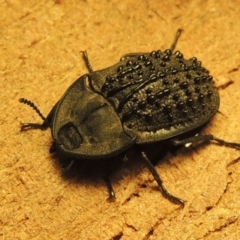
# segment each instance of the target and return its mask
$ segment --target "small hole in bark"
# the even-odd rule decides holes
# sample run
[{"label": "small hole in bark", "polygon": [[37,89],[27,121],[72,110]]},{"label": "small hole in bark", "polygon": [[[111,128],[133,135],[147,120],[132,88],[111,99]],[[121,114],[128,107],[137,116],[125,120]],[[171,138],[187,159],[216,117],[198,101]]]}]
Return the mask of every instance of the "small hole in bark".
[{"label": "small hole in bark", "polygon": [[206,209],[208,211],[212,209],[214,207],[212,206],[207,206]]},{"label": "small hole in bark", "polygon": [[114,240],[120,240],[122,238],[123,234],[122,232],[112,238]]}]

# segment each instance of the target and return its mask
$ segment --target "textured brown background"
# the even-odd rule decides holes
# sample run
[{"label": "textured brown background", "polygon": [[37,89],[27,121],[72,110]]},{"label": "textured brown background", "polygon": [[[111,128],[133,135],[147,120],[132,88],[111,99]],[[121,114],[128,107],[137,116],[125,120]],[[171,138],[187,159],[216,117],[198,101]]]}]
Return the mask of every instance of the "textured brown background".
[{"label": "textured brown background", "polygon": [[200,59],[213,75],[221,97],[220,111],[203,131],[228,140],[240,142],[240,129],[239,125],[240,113],[239,103],[240,97],[240,13],[239,0],[221,1],[154,0],[146,1],[107,1],[27,0],[1,0],[0,5],[0,127],[0,239],[112,239],[116,240],[177,239],[240,239],[240,160],[240,151],[215,144],[205,144],[192,151],[183,149],[175,156],[170,153],[157,165],[157,170],[161,175],[168,190],[187,201],[186,206],[182,209],[166,200],[155,188],[156,184],[148,170],[136,161],[121,168],[112,177],[118,200],[109,204],[106,200],[108,190],[100,177],[82,178],[78,181],[64,179],[55,158],[48,153],[51,142],[50,131],[36,131],[20,132],[20,122],[42,122],[33,110],[18,102],[19,97],[26,97],[36,103],[46,116],[52,107],[70,84],[87,71],[80,54],[80,50],[87,50],[94,69],[101,69],[117,62],[122,55],[129,52],[138,52],[169,48],[178,27],[185,29],[177,47],[188,58],[195,56]]}]

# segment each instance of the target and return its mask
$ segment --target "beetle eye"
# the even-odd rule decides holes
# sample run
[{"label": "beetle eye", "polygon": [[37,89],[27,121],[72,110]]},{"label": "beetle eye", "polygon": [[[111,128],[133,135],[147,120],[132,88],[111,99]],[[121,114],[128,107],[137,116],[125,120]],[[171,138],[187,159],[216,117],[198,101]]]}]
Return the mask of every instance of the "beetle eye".
[{"label": "beetle eye", "polygon": [[73,124],[73,123],[68,122],[70,123],[68,123],[64,125],[59,129],[58,136],[61,145],[62,143],[63,145],[66,149],[70,150],[74,149],[79,148],[82,142],[82,138],[81,136],[74,125]]}]

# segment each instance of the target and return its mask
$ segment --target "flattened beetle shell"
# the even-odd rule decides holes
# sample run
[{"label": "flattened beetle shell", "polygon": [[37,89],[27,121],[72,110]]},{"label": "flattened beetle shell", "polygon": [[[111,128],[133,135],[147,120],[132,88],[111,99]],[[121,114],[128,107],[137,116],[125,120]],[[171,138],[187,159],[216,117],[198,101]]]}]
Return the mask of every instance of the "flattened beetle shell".
[{"label": "flattened beetle shell", "polygon": [[125,55],[120,62],[108,68],[91,73],[91,83],[94,90],[105,97],[113,106],[121,121],[125,132],[133,137],[137,137],[135,142],[138,144],[147,143],[165,140],[200,127],[210,120],[217,111],[219,107],[219,94],[209,73],[195,57],[188,60],[184,59],[182,54],[178,51],[173,54],[170,49],[163,52],[159,51],[154,51],[150,53],[135,53]]},{"label": "flattened beetle shell", "polygon": [[92,91],[88,84],[88,74],[81,77],[72,84],[67,90],[56,106],[53,115],[52,130],[52,134],[57,150],[64,154],[66,157],[85,158],[92,158],[92,159],[108,157],[115,155],[134,145],[135,138],[127,135],[123,130],[121,122],[114,109],[104,97]]}]

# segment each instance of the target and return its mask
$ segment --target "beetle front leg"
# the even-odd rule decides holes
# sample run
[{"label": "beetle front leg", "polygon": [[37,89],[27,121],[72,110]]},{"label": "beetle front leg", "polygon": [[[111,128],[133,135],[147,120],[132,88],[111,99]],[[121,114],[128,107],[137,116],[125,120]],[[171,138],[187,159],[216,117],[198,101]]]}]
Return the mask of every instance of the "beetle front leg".
[{"label": "beetle front leg", "polygon": [[145,161],[146,164],[149,170],[153,176],[157,183],[163,196],[172,202],[176,204],[178,204],[182,206],[183,207],[185,203],[185,201],[179,198],[174,196],[167,191],[163,185],[163,183],[159,175],[151,162],[148,158],[146,154],[142,151],[142,156]]},{"label": "beetle front leg", "polygon": [[70,159],[72,160],[67,160],[66,163],[65,162],[62,166],[62,170],[63,169],[65,173],[69,171],[73,165],[75,161],[74,159]]},{"label": "beetle front leg", "polygon": [[107,200],[112,201],[114,201],[116,199],[114,189],[113,189],[111,181],[109,177],[107,176],[103,178],[107,186],[109,192],[109,196]]},{"label": "beetle front leg", "polygon": [[116,197],[115,192],[112,185],[110,177],[113,172],[113,170],[114,172],[116,168],[117,169],[121,163],[122,162],[118,162],[117,164],[110,168],[112,169],[108,170],[106,174],[105,175],[104,177],[103,175],[103,180],[104,180],[107,186],[109,194],[109,197],[106,199],[109,201],[115,201]]},{"label": "beetle front leg", "polygon": [[43,120],[45,121],[42,124],[38,123],[21,123],[21,131],[26,131],[32,129],[37,129],[44,130],[48,128],[49,126],[49,122],[47,120]]}]

